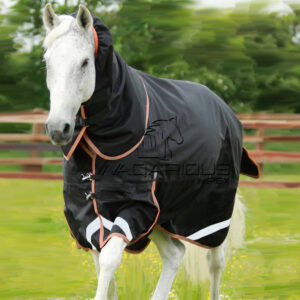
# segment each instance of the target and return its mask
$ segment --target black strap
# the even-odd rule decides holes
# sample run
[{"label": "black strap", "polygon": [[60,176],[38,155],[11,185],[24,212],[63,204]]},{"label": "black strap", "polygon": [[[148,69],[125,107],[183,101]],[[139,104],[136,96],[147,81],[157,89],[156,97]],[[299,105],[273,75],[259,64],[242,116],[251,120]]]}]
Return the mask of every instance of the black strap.
[{"label": "black strap", "polygon": [[87,118],[83,118],[77,114],[75,123],[76,127],[89,127],[89,126],[97,124],[99,120],[101,120],[102,115],[103,117],[103,113],[104,112],[100,111],[95,114],[92,115]]}]

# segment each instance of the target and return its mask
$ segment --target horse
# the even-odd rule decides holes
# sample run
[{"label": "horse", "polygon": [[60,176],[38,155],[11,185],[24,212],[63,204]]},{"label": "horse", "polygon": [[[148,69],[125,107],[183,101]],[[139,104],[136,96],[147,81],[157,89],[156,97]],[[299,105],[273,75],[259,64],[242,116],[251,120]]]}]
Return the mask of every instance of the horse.
[{"label": "horse", "polygon": [[[187,82],[160,80],[128,67],[113,49],[111,37],[104,24],[93,16],[85,6],[80,5],[77,14],[57,16],[49,3],[43,10],[43,20],[47,33],[43,44],[47,75],[47,86],[50,92],[50,110],[46,124],[46,130],[53,144],[61,145],[64,152],[65,212],[72,235],[80,247],[90,251],[96,266],[98,282],[95,300],[118,300],[114,273],[121,262],[123,250],[140,252],[152,240],[157,247],[163,263],[161,275],[151,300],[166,300],[175,276],[183,259],[186,266],[186,273],[195,280],[199,277],[198,270],[206,268],[203,264],[204,254],[199,246],[205,248],[211,283],[210,300],[218,300],[221,275],[224,268],[226,250],[242,246],[245,223],[244,207],[239,197],[235,195],[240,168],[257,177],[257,170],[241,143],[241,125],[225,103],[210,92],[206,87]],[[212,206],[224,205],[219,212],[226,209],[226,218],[198,227],[200,221],[212,211],[203,211],[204,215],[191,217],[196,207],[202,203],[200,198],[193,202],[185,196],[183,209],[178,210],[176,199],[191,186],[182,184],[181,194],[172,189],[165,191],[162,186],[173,186],[172,182],[160,184],[160,175],[156,169],[143,177],[139,172],[105,176],[97,173],[97,169],[104,169],[105,164],[113,165],[116,160],[127,163],[133,157],[142,161],[144,166],[159,164],[167,165],[167,161],[173,162],[180,158],[184,164],[183,154],[191,157],[200,151],[209,169],[212,163],[228,159],[230,172],[235,175],[233,184],[201,186],[202,196],[207,195]],[[222,118],[213,119],[216,125],[226,115],[228,124],[226,132],[217,132],[214,126],[206,126],[213,116],[203,114],[200,121],[205,123],[192,123],[193,108],[186,103],[180,110],[188,109],[187,118],[178,113],[180,120],[174,114],[175,108],[165,116],[159,116],[161,111],[170,109],[174,102],[170,103],[163,89],[168,90],[168,94],[182,102],[184,93],[190,99],[198,94],[201,111],[212,105],[223,109]],[[190,215],[189,225],[175,228],[167,217],[169,212],[176,221],[186,210]],[[222,198],[225,203],[215,202],[215,190],[220,188],[220,195],[225,194],[231,185],[230,197]],[[221,148],[214,142],[214,133],[222,139]],[[169,199],[172,192],[176,197],[167,204],[161,199]],[[155,111],[155,98],[167,109],[161,106]],[[87,172],[81,180],[77,177],[82,170]],[[205,138],[203,142],[198,140],[197,131]],[[133,126],[124,126],[130,117]],[[188,134],[193,128],[198,129],[187,138]],[[188,142],[190,150],[182,148]],[[133,164],[139,171],[143,167]],[[181,178],[189,175],[175,174]],[[78,205],[78,210],[72,210],[74,206]],[[145,177],[141,184],[135,184]],[[90,211],[83,217],[83,211]],[[126,212],[118,215],[116,211]],[[93,166],[87,168],[87,162]],[[90,193],[84,191],[90,188]]]}]

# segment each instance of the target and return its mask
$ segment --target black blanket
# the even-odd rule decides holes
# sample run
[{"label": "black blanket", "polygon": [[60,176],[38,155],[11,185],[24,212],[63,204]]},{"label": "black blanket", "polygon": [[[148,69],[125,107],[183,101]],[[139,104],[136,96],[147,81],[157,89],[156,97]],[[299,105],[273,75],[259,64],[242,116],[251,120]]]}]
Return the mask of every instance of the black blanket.
[{"label": "black blanket", "polygon": [[191,82],[157,78],[134,69],[127,65],[117,52],[113,49],[112,37],[108,29],[98,18],[94,17],[94,27],[99,44],[95,61],[96,71],[96,88],[92,98],[83,105],[77,115],[73,141],[63,149],[65,157],[64,162],[64,185],[65,215],[73,236],[81,247],[100,250],[113,235],[121,236],[126,242],[128,251],[139,252],[149,244],[148,236],[155,225],[173,237],[183,239],[204,247],[215,247],[221,244],[225,238],[229,228],[239,176],[241,172],[254,177],[259,177],[259,170],[242,145],[242,127],[240,122],[226,103],[204,85]]}]

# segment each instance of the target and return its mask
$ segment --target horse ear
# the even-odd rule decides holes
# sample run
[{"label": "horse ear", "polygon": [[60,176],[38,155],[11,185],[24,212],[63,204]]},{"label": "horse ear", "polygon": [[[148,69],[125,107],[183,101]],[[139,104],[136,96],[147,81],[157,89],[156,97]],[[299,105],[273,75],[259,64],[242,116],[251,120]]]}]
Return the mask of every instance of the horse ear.
[{"label": "horse ear", "polygon": [[77,14],[77,22],[80,28],[87,29],[88,29],[92,26],[93,20],[91,15],[89,11],[85,6],[81,5],[79,6],[79,10]]},{"label": "horse ear", "polygon": [[46,29],[50,31],[51,30],[56,26],[59,25],[60,21],[58,17],[55,13],[50,3],[49,3],[45,6],[43,14],[43,22]]}]

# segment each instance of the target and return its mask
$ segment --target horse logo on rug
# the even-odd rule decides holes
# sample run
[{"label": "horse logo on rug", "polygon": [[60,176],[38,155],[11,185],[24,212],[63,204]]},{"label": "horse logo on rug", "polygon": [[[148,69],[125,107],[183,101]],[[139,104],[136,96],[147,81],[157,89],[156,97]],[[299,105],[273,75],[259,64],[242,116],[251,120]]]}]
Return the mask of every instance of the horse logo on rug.
[{"label": "horse logo on rug", "polygon": [[171,141],[174,142],[178,145],[183,144],[184,140],[177,122],[177,117],[173,117],[166,120],[159,120],[153,121],[148,127],[144,139],[142,143],[138,148],[138,158],[156,158],[162,160],[168,160],[172,158],[172,152]]}]

